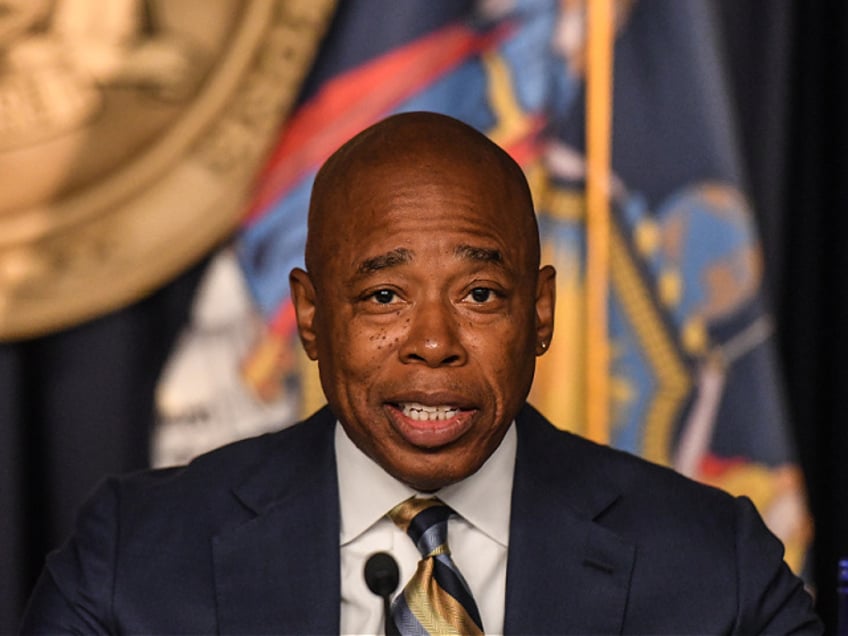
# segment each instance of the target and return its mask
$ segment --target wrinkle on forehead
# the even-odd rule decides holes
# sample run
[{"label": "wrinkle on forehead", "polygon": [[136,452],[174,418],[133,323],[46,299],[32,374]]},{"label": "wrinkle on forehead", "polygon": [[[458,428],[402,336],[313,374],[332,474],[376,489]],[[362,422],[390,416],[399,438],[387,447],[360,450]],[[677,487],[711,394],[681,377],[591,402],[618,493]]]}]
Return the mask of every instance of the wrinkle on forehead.
[{"label": "wrinkle on forehead", "polygon": [[[482,134],[463,123],[448,117],[431,113],[407,113],[391,117],[367,129],[345,144],[328,159],[316,177],[310,204],[306,259],[307,269],[312,271],[320,267],[323,261],[334,256],[344,238],[341,228],[354,232],[358,231],[350,218],[363,203],[362,188],[388,188],[393,176],[409,171],[419,174],[432,173],[434,183],[427,187],[437,187],[440,174],[467,180],[469,192],[473,192],[482,181],[503,191],[504,206],[509,206],[510,220],[515,238],[527,242],[530,257],[538,267],[538,231],[528,186],[522,170],[507,153]],[[365,267],[384,267],[386,261],[377,260]],[[356,205],[351,198],[354,190],[360,190]],[[493,260],[490,255],[479,253],[476,258]],[[492,224],[500,224],[493,214]]]}]

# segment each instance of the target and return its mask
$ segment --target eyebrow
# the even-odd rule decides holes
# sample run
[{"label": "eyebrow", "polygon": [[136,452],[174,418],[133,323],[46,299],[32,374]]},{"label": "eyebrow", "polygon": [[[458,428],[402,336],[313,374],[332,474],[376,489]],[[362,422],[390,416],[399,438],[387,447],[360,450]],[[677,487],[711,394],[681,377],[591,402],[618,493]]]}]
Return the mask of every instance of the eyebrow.
[{"label": "eyebrow", "polygon": [[[386,253],[363,260],[356,269],[358,275],[364,275],[411,262],[414,257],[414,252],[405,248],[397,248]],[[459,245],[454,250],[454,254],[458,257],[475,261],[490,263],[503,264],[503,258],[501,252],[496,249],[479,247],[468,245]]]},{"label": "eyebrow", "polygon": [[503,264],[503,257],[500,251],[496,249],[479,247],[468,245],[460,245],[455,248],[454,252],[456,256],[467,259],[490,263]]},{"label": "eyebrow", "polygon": [[403,248],[398,248],[381,255],[376,256],[363,260],[357,268],[357,274],[368,274],[398,265],[409,263],[413,258],[413,251]]}]

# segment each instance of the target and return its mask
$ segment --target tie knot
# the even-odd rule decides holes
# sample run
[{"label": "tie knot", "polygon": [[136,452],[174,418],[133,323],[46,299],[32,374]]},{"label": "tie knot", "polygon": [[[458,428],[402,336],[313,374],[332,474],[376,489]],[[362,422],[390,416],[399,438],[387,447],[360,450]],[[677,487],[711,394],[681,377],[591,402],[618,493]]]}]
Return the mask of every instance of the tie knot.
[{"label": "tie knot", "polygon": [[412,497],[394,507],[388,514],[389,518],[410,537],[423,557],[434,556],[438,554],[449,554],[447,543],[447,520],[453,512],[451,508],[436,498],[426,498]]},{"label": "tie knot", "polygon": [[387,516],[412,539],[422,556],[415,574],[398,597],[392,602],[391,619],[399,634],[413,634],[421,636],[429,634],[482,635],[482,622],[477,608],[468,586],[451,557],[447,544],[447,528],[452,509],[437,499],[412,497],[393,508]]}]

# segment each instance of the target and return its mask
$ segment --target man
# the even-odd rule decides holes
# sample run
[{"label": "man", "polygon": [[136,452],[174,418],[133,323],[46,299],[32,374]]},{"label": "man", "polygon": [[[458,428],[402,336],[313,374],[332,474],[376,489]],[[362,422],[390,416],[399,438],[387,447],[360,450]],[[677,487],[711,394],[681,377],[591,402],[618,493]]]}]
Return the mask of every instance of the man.
[{"label": "man", "polygon": [[[382,633],[384,603],[366,589],[362,571],[368,555],[389,551],[399,560],[402,582],[436,571],[440,588],[452,588],[466,632],[511,633],[820,633],[821,628],[799,580],[784,566],[780,542],[766,530],[750,503],[687,480],[670,471],[555,429],[526,403],[535,361],[550,345],[554,310],[554,270],[539,266],[539,240],[529,192],[520,168],[497,146],[463,123],[427,112],[394,116],[360,133],[332,156],[317,175],[311,201],[305,270],[295,269],[290,278],[302,343],[309,357],[317,361],[329,408],[280,433],[234,444],[200,458],[187,467],[108,480],[82,512],[75,536],[49,560],[31,602],[24,632],[267,633]],[[418,521],[398,520],[398,510],[433,493],[455,513],[445,522],[452,559],[437,540],[436,556],[422,559],[404,531]],[[433,615],[433,596],[415,592],[412,583],[395,604],[405,616],[397,622],[417,629]],[[446,511],[431,498],[422,507]]]}]

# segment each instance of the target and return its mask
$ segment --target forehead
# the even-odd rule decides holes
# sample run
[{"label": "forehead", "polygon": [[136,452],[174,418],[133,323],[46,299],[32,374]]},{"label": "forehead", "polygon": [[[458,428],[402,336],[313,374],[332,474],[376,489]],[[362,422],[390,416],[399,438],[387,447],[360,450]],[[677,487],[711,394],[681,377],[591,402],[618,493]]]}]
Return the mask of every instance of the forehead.
[{"label": "forehead", "polygon": [[451,250],[460,245],[492,247],[501,251],[506,261],[523,261],[531,253],[536,231],[532,218],[532,209],[522,183],[509,174],[496,162],[471,162],[436,154],[430,154],[389,162],[371,163],[367,159],[354,163],[322,198],[311,232],[323,248],[325,258],[339,259],[347,265],[364,253],[377,252],[400,239],[423,246],[437,246]]}]

